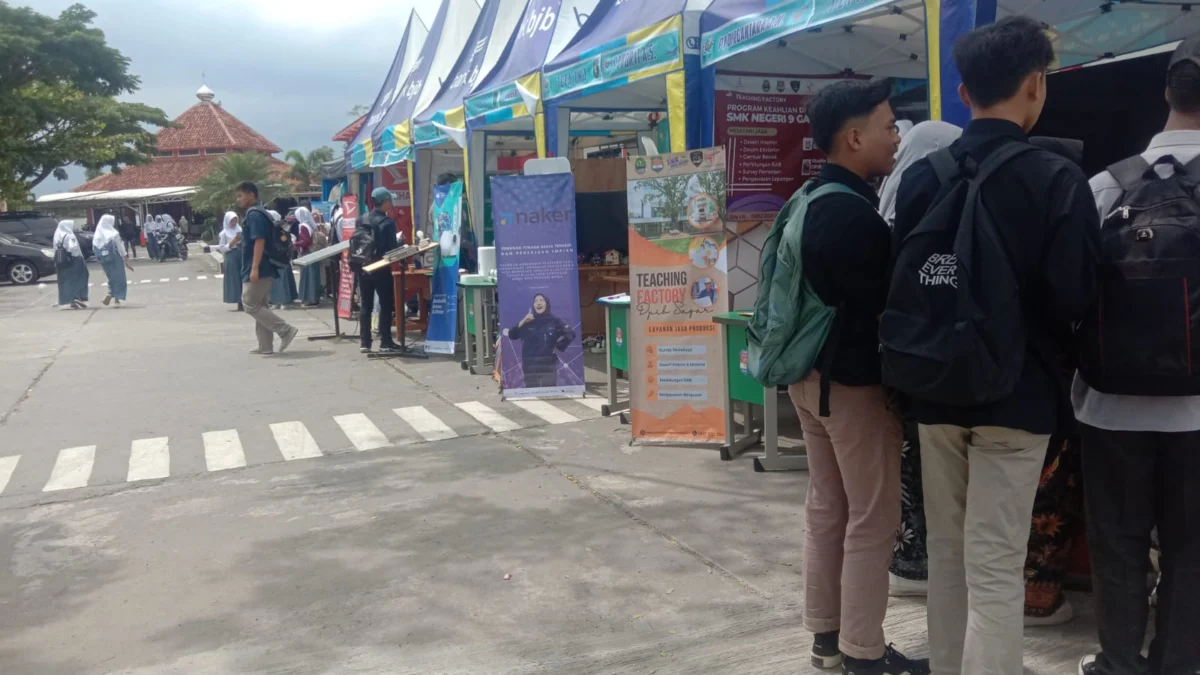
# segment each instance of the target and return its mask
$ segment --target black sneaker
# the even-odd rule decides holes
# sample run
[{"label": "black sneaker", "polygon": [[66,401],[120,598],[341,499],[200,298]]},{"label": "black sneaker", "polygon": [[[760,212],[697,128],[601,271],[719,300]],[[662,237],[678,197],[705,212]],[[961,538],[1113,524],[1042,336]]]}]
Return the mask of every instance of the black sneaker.
[{"label": "black sneaker", "polygon": [[843,655],[840,650],[839,643],[840,631],[832,631],[827,633],[814,634],[814,640],[812,650],[812,664],[819,669],[830,670],[835,669],[843,664]]},{"label": "black sneaker", "polygon": [[1078,667],[1078,675],[1095,675],[1100,672],[1096,662],[1096,656],[1094,655],[1084,656],[1081,660]]},{"label": "black sneaker", "polygon": [[844,675],[931,675],[931,670],[928,659],[909,659],[888,644],[882,658],[875,660],[845,659],[842,666]]}]

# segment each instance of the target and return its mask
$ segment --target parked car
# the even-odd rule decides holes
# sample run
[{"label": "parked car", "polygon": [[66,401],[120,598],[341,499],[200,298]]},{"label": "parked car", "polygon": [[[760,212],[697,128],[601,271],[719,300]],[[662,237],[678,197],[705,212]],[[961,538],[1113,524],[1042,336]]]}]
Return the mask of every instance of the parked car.
[{"label": "parked car", "polygon": [[9,235],[0,234],[0,270],[3,270],[5,279],[17,285],[33,284],[40,278],[56,274],[53,250],[48,247],[27,244]]},{"label": "parked car", "polygon": [[[35,246],[52,247],[54,234],[57,229],[58,221],[52,216],[44,213],[28,211],[29,212],[18,212],[0,213],[0,234],[9,235],[24,243]],[[77,229],[76,235],[85,258],[91,260],[94,256],[92,241],[93,233]]]}]

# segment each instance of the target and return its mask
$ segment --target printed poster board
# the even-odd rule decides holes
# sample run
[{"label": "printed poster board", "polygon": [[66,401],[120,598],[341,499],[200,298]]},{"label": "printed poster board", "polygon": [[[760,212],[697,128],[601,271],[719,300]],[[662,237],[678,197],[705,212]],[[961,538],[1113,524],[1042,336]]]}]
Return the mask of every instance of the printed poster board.
[{"label": "printed poster board", "polygon": [[454,354],[457,324],[458,287],[460,236],[463,212],[463,181],[457,181],[448,185],[440,185],[434,188],[434,239],[439,243],[432,282],[431,304],[425,346],[427,352],[438,354]]},{"label": "printed poster board", "polygon": [[728,311],[726,236],[724,225],[725,155],[723,147],[650,157],[632,157],[627,160],[631,294],[629,337],[631,366],[631,414],[634,440],[713,442],[724,438],[724,372],[720,331],[712,316]]},{"label": "printed poster board", "polygon": [[[339,318],[349,320],[352,316],[353,309],[354,275],[349,266],[348,259],[349,254],[347,250],[342,256],[339,265],[339,284],[337,300],[337,310]],[[341,223],[341,236],[340,241],[349,241],[356,227],[358,208],[358,197],[353,195],[348,195],[343,197],[341,201],[343,217]]]},{"label": "printed poster board", "polygon": [[580,310],[574,179],[571,174],[491,177],[497,253],[497,270],[501,337],[500,366],[504,395],[511,399],[542,397],[582,396],[585,392]]}]

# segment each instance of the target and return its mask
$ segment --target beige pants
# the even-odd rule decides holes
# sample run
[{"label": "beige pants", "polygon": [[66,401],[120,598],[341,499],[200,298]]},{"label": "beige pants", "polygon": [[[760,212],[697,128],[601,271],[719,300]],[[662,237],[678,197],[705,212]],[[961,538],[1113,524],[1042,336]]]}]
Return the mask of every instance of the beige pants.
[{"label": "beige pants", "polygon": [[[259,349],[265,351],[273,351],[273,335],[283,336],[291,329],[290,325],[271,310],[269,304],[269,296],[274,277],[260,277],[258,281],[246,283],[243,292],[243,301],[244,311],[256,321],[256,332]],[[286,273],[291,274],[290,270]]]},{"label": "beige pants", "polygon": [[802,382],[791,386],[789,392],[801,421],[809,462],[809,483],[806,499],[806,532],[803,564],[805,589],[804,626],[814,634],[840,630],[840,650],[847,656],[863,659],[881,658],[885,647],[883,627],[888,601],[888,571],[900,518],[900,464],[902,441],[901,425],[887,408],[885,394],[880,386],[853,387],[831,384],[830,418],[819,418],[820,377],[815,373]]},{"label": "beige pants", "polygon": [[1023,674],[1024,569],[1034,500],[1050,437],[1007,428],[991,427],[963,428],[949,425],[919,426],[929,560],[928,627],[933,675],[1019,675]]}]

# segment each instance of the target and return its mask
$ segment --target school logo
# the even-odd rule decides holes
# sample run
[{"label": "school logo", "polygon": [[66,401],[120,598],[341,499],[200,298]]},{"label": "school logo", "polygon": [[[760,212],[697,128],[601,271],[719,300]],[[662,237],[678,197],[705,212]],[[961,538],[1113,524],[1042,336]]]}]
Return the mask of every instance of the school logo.
[{"label": "school logo", "polygon": [[769,80],[764,80],[762,85],[764,93],[771,93],[771,84]]},{"label": "school logo", "polygon": [[786,84],[784,80],[778,80],[776,87],[778,93],[784,93],[786,86]]},{"label": "school logo", "polygon": [[593,64],[593,76],[596,80],[601,78],[601,62],[598,58]]},{"label": "school logo", "polygon": [[790,81],[791,90],[795,93],[799,93],[801,86],[801,82],[797,80]]},{"label": "school logo", "polygon": [[690,159],[693,165],[697,167],[701,166],[704,159],[704,153],[701,151],[692,151],[690,154]]},{"label": "school logo", "polygon": [[652,157],[651,167],[654,172],[661,172],[664,168],[664,162],[662,158],[658,156]]},{"label": "school logo", "polygon": [[706,37],[703,42],[702,51],[704,55],[708,55],[712,52],[714,45],[714,40],[710,37]]},{"label": "school logo", "polygon": [[635,161],[635,172],[638,174],[644,174],[646,167],[646,163],[644,158],[638,157]]}]

